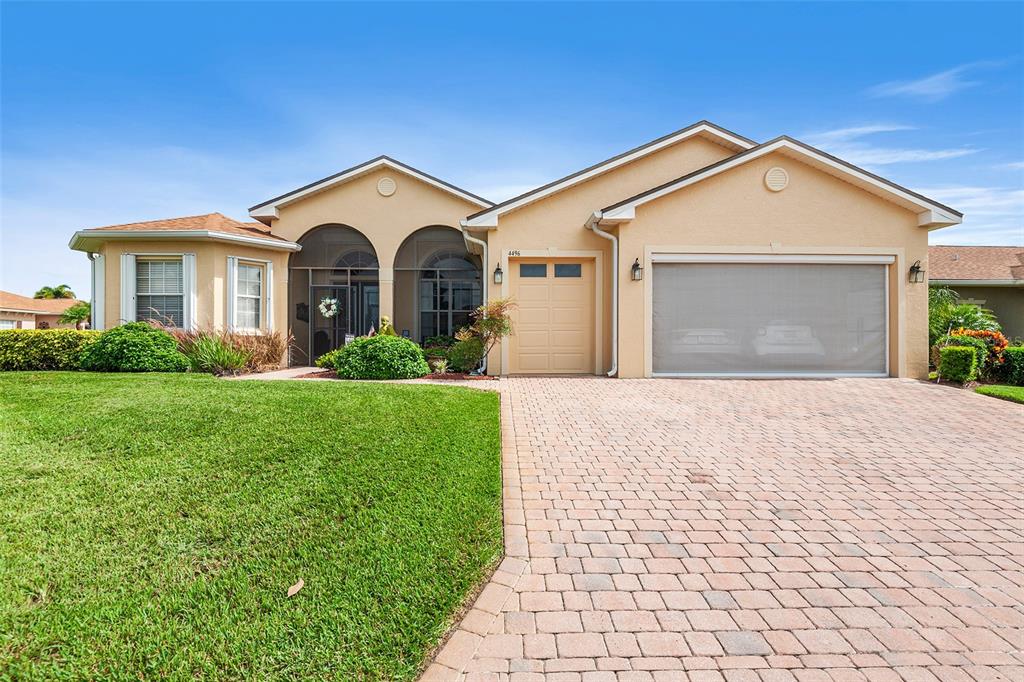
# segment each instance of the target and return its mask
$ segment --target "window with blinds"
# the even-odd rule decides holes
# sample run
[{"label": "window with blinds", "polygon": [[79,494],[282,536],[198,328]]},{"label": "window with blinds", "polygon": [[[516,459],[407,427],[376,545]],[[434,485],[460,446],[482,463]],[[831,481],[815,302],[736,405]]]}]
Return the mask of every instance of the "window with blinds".
[{"label": "window with blinds", "polygon": [[152,320],[175,327],[182,327],[184,320],[184,288],[183,265],[181,257],[169,258],[136,258],[136,321]]}]

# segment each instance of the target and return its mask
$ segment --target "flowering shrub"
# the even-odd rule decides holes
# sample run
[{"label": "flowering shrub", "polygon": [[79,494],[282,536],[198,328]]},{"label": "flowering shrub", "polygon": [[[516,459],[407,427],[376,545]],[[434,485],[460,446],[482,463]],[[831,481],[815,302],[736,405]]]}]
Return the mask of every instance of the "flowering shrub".
[{"label": "flowering shrub", "polygon": [[999,331],[976,329],[970,329],[961,327],[951,332],[951,336],[966,336],[980,339],[985,342],[989,352],[988,364],[1003,363],[1002,353],[1009,344],[1007,338]]}]

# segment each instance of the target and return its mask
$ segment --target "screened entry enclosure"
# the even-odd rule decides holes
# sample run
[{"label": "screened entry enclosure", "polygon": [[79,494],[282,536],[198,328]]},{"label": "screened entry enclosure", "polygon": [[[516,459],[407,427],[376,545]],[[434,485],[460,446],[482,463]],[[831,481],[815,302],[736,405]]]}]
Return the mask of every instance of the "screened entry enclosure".
[{"label": "screened entry enclosure", "polygon": [[653,267],[652,298],[652,368],[655,375],[678,375],[883,376],[888,374],[887,291],[887,266],[882,263],[798,262],[656,262]]},{"label": "screened entry enclosure", "polygon": [[429,337],[438,335],[451,336],[471,322],[470,313],[482,303],[481,263],[479,258],[466,250],[461,232],[449,227],[433,226],[420,229],[405,240],[396,255],[394,279],[394,325],[397,333],[422,344]]},{"label": "screened entry enclosure", "polygon": [[[291,353],[291,365],[312,364],[319,356],[344,344],[347,335],[358,336],[367,334],[371,328],[379,324],[379,266],[376,254],[368,239],[354,228],[340,225],[326,225],[314,229],[299,240],[303,250],[291,255],[289,279],[289,318],[294,341]],[[337,314],[328,318],[320,310],[321,302],[328,299],[336,301]]]}]

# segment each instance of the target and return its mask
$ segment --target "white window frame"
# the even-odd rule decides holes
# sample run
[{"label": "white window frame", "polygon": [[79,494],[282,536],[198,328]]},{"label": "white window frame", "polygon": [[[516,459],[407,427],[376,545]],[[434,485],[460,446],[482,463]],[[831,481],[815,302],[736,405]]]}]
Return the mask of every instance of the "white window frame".
[{"label": "white window frame", "polygon": [[[226,317],[228,329],[233,332],[255,334],[274,331],[273,308],[273,261],[254,258],[234,256],[227,256],[227,286]],[[261,312],[260,327],[255,329],[240,326],[238,322],[238,281],[239,265],[260,266],[263,272],[261,286]]]},{"label": "white window frame", "polygon": [[180,258],[182,263],[183,318],[180,328],[186,330],[196,330],[197,291],[196,286],[196,254],[192,253],[143,252],[121,253],[121,298],[120,319],[122,323],[136,321],[137,316],[136,265],[138,259],[167,259]]},{"label": "white window frame", "polygon": [[9,320],[5,319],[0,321],[0,330],[4,330],[19,329],[19,320]]}]

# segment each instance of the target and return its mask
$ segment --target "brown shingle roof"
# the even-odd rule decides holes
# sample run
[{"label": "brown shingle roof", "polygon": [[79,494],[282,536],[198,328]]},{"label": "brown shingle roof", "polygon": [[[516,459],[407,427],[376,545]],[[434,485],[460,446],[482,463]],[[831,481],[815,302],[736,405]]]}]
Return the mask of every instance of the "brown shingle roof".
[{"label": "brown shingle roof", "polygon": [[36,299],[0,290],[0,310],[30,311],[42,314],[60,314],[73,305],[80,302],[76,299]]},{"label": "brown shingle roof", "polygon": [[929,255],[928,278],[934,280],[1024,280],[1024,247],[1002,246],[929,246]]},{"label": "brown shingle roof", "polygon": [[87,232],[113,231],[118,232],[147,231],[191,231],[228,233],[287,241],[277,235],[273,235],[267,227],[261,223],[247,222],[240,222],[217,212],[208,214],[100,227],[87,229]]}]

